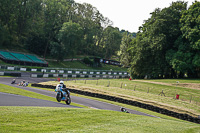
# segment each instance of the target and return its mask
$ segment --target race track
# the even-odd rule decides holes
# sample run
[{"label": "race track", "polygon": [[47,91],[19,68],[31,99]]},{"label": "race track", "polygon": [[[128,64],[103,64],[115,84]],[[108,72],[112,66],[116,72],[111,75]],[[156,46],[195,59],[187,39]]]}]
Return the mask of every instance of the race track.
[{"label": "race track", "polygon": [[49,101],[33,98],[27,97],[24,96],[11,94],[5,93],[0,92],[0,106],[34,106],[51,107],[64,107],[77,108],[76,106],[66,105],[61,103]]},{"label": "race track", "polygon": [[[74,106],[68,105],[61,103],[48,101],[37,99],[21,96],[10,94],[0,93],[0,106],[39,106],[58,107],[64,107],[77,108]],[[95,100],[93,100],[76,96],[71,96],[72,102],[75,103],[87,106],[91,108],[108,110],[119,111],[121,107],[116,105],[111,104]],[[19,88],[30,91],[34,92],[48,96],[55,97],[56,95],[56,93],[51,91],[43,90],[29,87],[25,87],[19,86],[16,84],[11,84],[11,82],[13,78],[4,77],[0,77],[0,83],[3,84]],[[18,83],[23,80],[25,80],[31,83],[35,83],[55,80],[57,79],[41,78],[33,78],[26,76],[22,77],[16,78],[16,83]],[[144,113],[129,109],[127,109],[130,113],[140,115],[154,117],[156,116],[149,115]]]}]

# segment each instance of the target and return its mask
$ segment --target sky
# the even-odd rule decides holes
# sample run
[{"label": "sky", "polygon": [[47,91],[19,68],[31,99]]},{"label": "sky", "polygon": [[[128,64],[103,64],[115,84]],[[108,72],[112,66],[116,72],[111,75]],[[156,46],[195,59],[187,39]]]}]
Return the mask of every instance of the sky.
[{"label": "sky", "polygon": [[[139,27],[143,25],[144,20],[146,20],[151,17],[150,14],[152,12],[157,8],[161,8],[162,9],[166,7],[169,7],[172,2],[176,2],[178,0],[75,0],[75,2],[80,3],[88,3],[92,5],[97,8],[104,17],[108,17],[113,23],[113,27],[117,27],[121,30],[123,29],[128,31],[131,32],[137,32]],[[192,5],[192,1],[193,2],[196,0],[181,0],[187,2],[188,2],[188,6]]]}]

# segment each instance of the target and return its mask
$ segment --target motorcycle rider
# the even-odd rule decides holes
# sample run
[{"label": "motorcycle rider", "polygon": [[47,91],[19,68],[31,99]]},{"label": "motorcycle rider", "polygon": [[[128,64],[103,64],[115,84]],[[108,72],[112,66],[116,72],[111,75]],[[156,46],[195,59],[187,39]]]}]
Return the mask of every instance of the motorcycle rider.
[{"label": "motorcycle rider", "polygon": [[11,84],[15,84],[16,80],[17,79],[13,79],[11,83]]},{"label": "motorcycle rider", "polygon": [[60,85],[59,83],[56,87],[57,90],[59,88],[57,87],[62,87],[62,90],[66,92],[69,97],[70,95],[70,93],[68,88],[66,88],[66,86],[63,81],[60,81]]},{"label": "motorcycle rider", "polygon": [[122,112],[129,113],[124,107],[121,107],[120,109]]}]

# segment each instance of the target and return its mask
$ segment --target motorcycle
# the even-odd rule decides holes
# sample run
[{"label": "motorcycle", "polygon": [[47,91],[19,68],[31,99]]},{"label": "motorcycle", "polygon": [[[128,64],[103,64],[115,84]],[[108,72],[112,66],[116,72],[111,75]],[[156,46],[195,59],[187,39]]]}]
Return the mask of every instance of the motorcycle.
[{"label": "motorcycle", "polygon": [[120,108],[121,112],[130,113],[124,108],[122,107]]},{"label": "motorcycle", "polygon": [[11,83],[11,84],[15,84],[16,80],[14,78]]},{"label": "motorcycle", "polygon": [[66,88],[59,87],[56,89],[55,90],[56,93],[57,91],[56,98],[58,102],[65,101],[67,105],[70,105],[71,102],[70,93]]}]

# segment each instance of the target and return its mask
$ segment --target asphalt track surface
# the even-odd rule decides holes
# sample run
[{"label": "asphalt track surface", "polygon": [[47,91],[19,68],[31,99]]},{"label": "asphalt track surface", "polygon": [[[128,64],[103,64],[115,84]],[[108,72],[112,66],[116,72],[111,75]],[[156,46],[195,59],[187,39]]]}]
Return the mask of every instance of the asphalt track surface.
[{"label": "asphalt track surface", "polygon": [[[34,106],[53,107],[63,107],[74,108],[78,108],[78,107],[56,102],[48,101],[22,96],[12,94],[0,93],[0,106]],[[122,107],[112,104],[108,103],[90,99],[80,97],[76,96],[71,96],[72,102],[75,103],[87,106],[91,108],[98,109],[111,110],[116,111],[120,111],[120,108]],[[54,97],[56,96],[56,93],[51,91],[43,90],[29,87],[25,87],[19,86],[16,84],[11,84],[11,82],[14,78],[2,77],[0,77],[0,83],[3,84],[19,88],[30,91],[45,95],[47,96]],[[16,79],[16,83],[18,83],[23,80],[27,81],[31,83],[36,83],[56,80],[57,79],[43,78],[32,78],[27,74],[25,74],[20,77],[14,79]],[[134,114],[153,117],[156,117],[151,115],[137,111],[129,109],[127,109],[128,112],[132,114]]]}]

